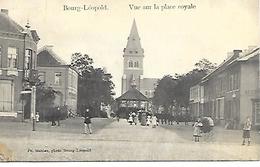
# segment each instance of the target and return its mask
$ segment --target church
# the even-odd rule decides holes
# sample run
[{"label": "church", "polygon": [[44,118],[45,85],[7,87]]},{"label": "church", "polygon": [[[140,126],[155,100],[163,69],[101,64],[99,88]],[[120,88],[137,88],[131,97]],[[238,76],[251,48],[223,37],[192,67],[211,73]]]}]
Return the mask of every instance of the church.
[{"label": "church", "polygon": [[123,94],[126,92],[134,85],[137,90],[138,90],[144,95],[148,98],[152,98],[153,97],[155,88],[156,88],[158,79],[156,78],[146,78],[143,76],[144,72],[143,59],[144,61],[144,50],[141,45],[140,39],[137,28],[135,20],[134,19],[132,26],[129,37],[128,38],[126,48],[124,48],[123,53],[123,68],[122,85],[121,94]]}]

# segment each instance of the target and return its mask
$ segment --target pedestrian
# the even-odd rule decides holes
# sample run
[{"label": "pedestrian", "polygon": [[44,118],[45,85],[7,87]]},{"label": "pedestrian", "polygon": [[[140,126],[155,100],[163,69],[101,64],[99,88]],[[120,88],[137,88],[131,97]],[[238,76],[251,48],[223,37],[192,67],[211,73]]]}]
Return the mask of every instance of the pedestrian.
[{"label": "pedestrian", "polygon": [[249,146],[251,141],[250,140],[250,132],[252,124],[250,120],[250,117],[247,117],[246,121],[244,122],[243,131],[243,141],[242,145],[245,145],[245,140],[248,139],[248,146]]},{"label": "pedestrian", "polygon": [[91,133],[92,135],[91,121],[90,112],[88,108],[87,108],[84,115],[85,116],[84,123],[84,132],[86,135],[88,131],[90,135]]},{"label": "pedestrian", "polygon": [[134,112],[133,114],[133,122],[136,126],[138,122],[138,114],[137,116]]},{"label": "pedestrian", "polygon": [[152,124],[152,128],[156,128],[157,124],[157,118],[154,114],[151,119]]},{"label": "pedestrian", "polygon": [[120,117],[118,113],[116,117],[117,121],[118,123],[120,121]]},{"label": "pedestrian", "polygon": [[199,142],[199,138],[201,137],[201,132],[200,128],[202,127],[202,124],[199,118],[194,124],[193,128],[194,126],[194,130],[193,134],[195,142]]},{"label": "pedestrian", "polygon": [[209,124],[210,128],[210,132],[208,132],[212,135],[213,135],[214,123],[213,119],[211,117],[207,117]]},{"label": "pedestrian", "polygon": [[151,122],[151,116],[149,115],[148,114],[147,119],[146,125],[149,126]]},{"label": "pedestrian", "polygon": [[130,124],[131,126],[133,122],[133,117],[131,113],[128,120],[128,121]]}]

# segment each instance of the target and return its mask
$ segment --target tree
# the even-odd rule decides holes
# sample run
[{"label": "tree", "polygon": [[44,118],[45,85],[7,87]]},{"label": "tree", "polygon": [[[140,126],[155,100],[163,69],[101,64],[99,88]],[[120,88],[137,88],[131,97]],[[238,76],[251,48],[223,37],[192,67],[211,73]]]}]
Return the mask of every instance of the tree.
[{"label": "tree", "polygon": [[100,116],[100,107],[102,103],[107,104],[111,104],[113,100],[113,94],[114,84],[111,79],[112,79],[112,75],[108,73],[107,73],[101,68],[94,68],[93,65],[93,59],[88,56],[87,54],[75,53],[72,56],[71,67],[75,68],[79,73],[78,86],[78,107],[81,111],[86,107],[88,107],[94,110],[94,115],[96,116]]},{"label": "tree", "polygon": [[153,100],[153,104],[155,104],[157,106],[163,106],[165,110],[165,112],[168,112],[169,107],[170,107],[174,105],[174,89],[177,83],[175,78],[171,77],[173,76],[167,75],[158,81],[158,85],[155,90],[154,96],[152,100]]},{"label": "tree", "polygon": [[207,75],[209,73],[216,69],[217,65],[216,63],[213,63],[208,60],[204,58],[202,59],[197,63],[195,65],[195,69],[204,71]]},{"label": "tree", "polygon": [[175,77],[177,80],[177,84],[175,88],[175,98],[177,103],[179,107],[183,107],[187,108],[189,105],[189,101],[190,87],[194,86],[194,85],[198,84],[201,79],[212,71],[217,67],[216,63],[213,63],[208,60],[204,58],[199,61],[199,62],[195,64],[195,68],[187,73],[182,75],[180,75],[176,74]]},{"label": "tree", "polygon": [[182,75],[177,74],[173,77],[169,75],[164,76],[160,81],[159,79],[158,85],[155,90],[155,94],[153,100],[153,105],[154,103],[157,107],[158,106],[162,105],[168,111],[169,107],[174,106],[178,108],[183,107],[187,108],[189,106],[189,102],[190,88],[191,87],[197,84],[202,78],[208,74],[213,70],[216,68],[216,64],[211,62],[206,59],[202,59],[197,63],[195,64],[195,68],[187,73],[185,74],[180,74]]},{"label": "tree", "polygon": [[[48,120],[48,117],[50,117],[52,109],[53,109],[54,105],[55,96],[57,92],[51,87],[47,87],[44,82],[40,82],[39,78],[36,83],[36,112],[39,112],[41,121],[42,120]],[[22,100],[25,100],[24,113],[25,120],[30,118],[31,108],[31,94],[26,94],[22,96]]]},{"label": "tree", "polygon": [[41,83],[36,86],[36,112],[39,112],[40,118],[42,120],[49,121],[53,115],[54,103],[55,97],[57,93],[52,87],[46,87],[44,83]]}]

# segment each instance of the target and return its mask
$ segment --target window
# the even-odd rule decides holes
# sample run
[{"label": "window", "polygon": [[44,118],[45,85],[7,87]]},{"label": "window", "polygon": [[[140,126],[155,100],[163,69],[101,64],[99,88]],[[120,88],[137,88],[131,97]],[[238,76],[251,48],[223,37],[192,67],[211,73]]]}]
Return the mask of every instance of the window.
[{"label": "window", "polygon": [[239,83],[238,78],[238,74],[237,73],[235,74],[234,75],[233,81],[234,79],[233,83],[234,81],[233,87],[234,85],[234,89],[238,89],[239,88],[239,84],[238,81]]},{"label": "window", "polygon": [[229,90],[233,90],[234,86],[233,88],[233,77],[234,79],[233,73],[231,76],[230,74],[229,83]]},{"label": "window", "polygon": [[0,67],[2,67],[2,47],[0,45]]},{"label": "window", "polygon": [[134,63],[134,67],[137,68],[139,67],[139,62],[137,61],[135,62]]},{"label": "window", "polygon": [[13,105],[13,89],[12,82],[10,81],[4,80],[0,80],[0,112],[10,112],[14,109],[12,107]]},{"label": "window", "polygon": [[17,68],[17,49],[12,47],[8,47],[8,64],[7,62],[8,68]]},{"label": "window", "polygon": [[145,95],[148,96],[148,91],[145,91]]},{"label": "window", "polygon": [[45,72],[39,72],[38,75],[39,79],[41,82],[45,82],[45,78],[46,76]]},{"label": "window", "polygon": [[61,84],[60,79],[61,81],[61,72],[57,72],[55,73],[54,84],[59,85]]},{"label": "window", "polygon": [[254,106],[255,112],[255,123],[256,125],[260,125],[260,101],[253,103],[256,105]]},{"label": "window", "polygon": [[132,68],[133,66],[133,61],[131,59],[129,62],[129,67]]},{"label": "window", "polygon": [[138,51],[135,51],[135,53],[138,53]]},{"label": "window", "polygon": [[129,51],[130,54],[132,54],[132,51]]},{"label": "window", "polygon": [[31,68],[32,58],[33,53],[32,50],[28,49],[26,49],[25,57],[24,68],[25,69],[30,69]]}]

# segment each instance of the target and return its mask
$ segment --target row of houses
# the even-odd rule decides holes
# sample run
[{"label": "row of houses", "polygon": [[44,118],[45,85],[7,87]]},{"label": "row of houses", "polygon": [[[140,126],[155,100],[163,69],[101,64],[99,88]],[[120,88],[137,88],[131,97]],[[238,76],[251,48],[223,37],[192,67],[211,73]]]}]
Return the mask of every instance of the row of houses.
[{"label": "row of houses", "polygon": [[70,110],[75,112],[77,109],[77,86],[78,76],[77,72],[59,58],[52,50],[50,46],[46,46],[37,51],[37,45],[40,39],[36,31],[37,30],[31,30],[28,23],[24,28],[11,19],[8,14],[8,10],[4,9],[1,9],[0,16],[0,118],[13,118],[22,120],[25,115],[24,111],[26,103],[27,102],[21,99],[22,94],[27,93],[28,88],[30,87],[29,82],[32,75],[37,74],[40,80],[58,92],[55,99],[55,106],[62,106],[66,105]]},{"label": "row of houses", "polygon": [[246,117],[250,117],[254,126],[260,125],[260,67],[259,62],[260,58],[259,53],[259,47],[250,47],[246,50],[235,50],[228,54],[228,58],[213,71],[203,78],[201,80],[198,84],[190,88],[190,107],[191,111],[195,117],[206,116],[210,116],[214,119],[216,123],[227,127],[232,124],[232,128],[240,128]]}]

